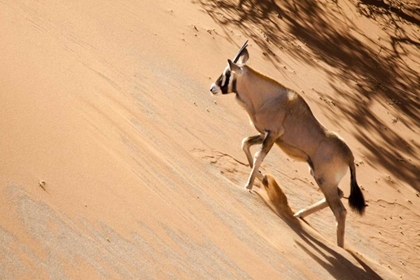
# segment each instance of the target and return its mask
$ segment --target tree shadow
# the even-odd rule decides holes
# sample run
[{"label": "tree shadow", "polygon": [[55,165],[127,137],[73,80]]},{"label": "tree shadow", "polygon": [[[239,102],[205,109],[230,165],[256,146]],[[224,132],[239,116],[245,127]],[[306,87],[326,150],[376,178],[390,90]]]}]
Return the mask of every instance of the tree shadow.
[{"label": "tree shadow", "polygon": [[[419,35],[404,27],[411,25],[419,26],[419,20],[416,15],[418,8],[410,6],[404,9],[381,1],[364,0],[356,4],[349,1],[344,4],[353,6],[355,13],[351,16],[368,17],[378,22],[388,37],[389,45],[367,37],[352,21],[349,12],[344,12],[338,1],[328,1],[322,2],[305,0],[301,1],[287,0],[283,1],[267,0],[209,1],[195,0],[214,20],[223,30],[229,40],[233,41],[229,35],[229,29],[234,27],[253,40],[264,52],[268,60],[278,69],[282,69],[280,59],[274,52],[284,53],[293,58],[326,73],[329,78],[329,83],[339,97],[346,100],[345,104],[337,104],[338,111],[330,111],[327,116],[333,122],[340,126],[340,118],[344,117],[354,123],[355,137],[367,150],[367,159],[374,165],[383,166],[395,179],[405,182],[420,192],[420,161],[420,145],[417,139],[405,139],[395,132],[394,125],[406,126],[411,131],[418,132],[420,121],[420,74],[412,67],[420,65],[420,41]],[[386,122],[373,111],[374,104],[380,104],[399,116]]]},{"label": "tree shadow", "polygon": [[[406,21],[416,25],[420,26],[420,6],[416,7],[414,3],[407,2],[403,1],[390,1],[387,3],[382,0],[362,0],[357,3],[357,7],[362,9],[368,12],[366,16],[379,16],[388,15],[392,16],[393,15],[397,16]],[[362,5],[366,5],[366,7],[362,7]],[[367,8],[368,10],[364,9],[363,8]]]}]

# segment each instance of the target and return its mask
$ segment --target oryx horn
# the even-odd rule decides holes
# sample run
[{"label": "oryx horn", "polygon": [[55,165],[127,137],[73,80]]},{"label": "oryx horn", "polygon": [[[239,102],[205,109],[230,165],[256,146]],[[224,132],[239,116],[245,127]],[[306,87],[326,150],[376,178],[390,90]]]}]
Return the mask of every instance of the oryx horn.
[{"label": "oryx horn", "polygon": [[247,39],[236,55],[233,60],[234,63],[237,63],[238,60],[241,55],[246,48],[247,48],[248,44],[248,40]]}]

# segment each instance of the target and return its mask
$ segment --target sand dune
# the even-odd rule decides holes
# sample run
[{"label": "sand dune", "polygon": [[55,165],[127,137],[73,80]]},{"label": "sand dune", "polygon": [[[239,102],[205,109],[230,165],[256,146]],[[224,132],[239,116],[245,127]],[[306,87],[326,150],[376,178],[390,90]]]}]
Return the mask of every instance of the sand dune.
[{"label": "sand dune", "polygon": [[[420,66],[418,5],[402,0],[403,10],[383,2],[328,1],[301,3],[290,1],[118,1],[0,1],[0,129],[0,182],[1,186],[0,221],[0,279],[416,279],[420,266],[420,218],[419,70]],[[262,166],[262,171],[271,175],[268,185],[257,184],[252,194],[243,189],[249,170],[240,145],[243,138],[255,133],[244,112],[231,96],[212,97],[207,90],[245,39],[249,39],[250,65],[301,93],[320,121],[346,139],[356,157],[358,182],[362,186],[368,205],[365,216],[361,217],[348,211],[345,250],[335,245],[335,220],[328,208],[302,220],[292,218],[292,213],[323,198],[305,164],[295,162],[274,148]],[[339,186],[348,196],[350,179],[347,174]]]}]

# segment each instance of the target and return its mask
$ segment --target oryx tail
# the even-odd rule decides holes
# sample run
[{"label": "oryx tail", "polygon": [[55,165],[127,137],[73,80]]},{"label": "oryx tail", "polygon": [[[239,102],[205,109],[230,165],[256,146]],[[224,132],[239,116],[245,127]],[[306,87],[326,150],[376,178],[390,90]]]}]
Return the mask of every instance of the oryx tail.
[{"label": "oryx tail", "polygon": [[355,166],[353,162],[349,165],[350,169],[351,181],[351,186],[349,200],[349,204],[352,209],[356,211],[360,214],[362,215],[364,212],[366,206],[364,197],[359,186],[358,185],[356,179],[356,175]]}]

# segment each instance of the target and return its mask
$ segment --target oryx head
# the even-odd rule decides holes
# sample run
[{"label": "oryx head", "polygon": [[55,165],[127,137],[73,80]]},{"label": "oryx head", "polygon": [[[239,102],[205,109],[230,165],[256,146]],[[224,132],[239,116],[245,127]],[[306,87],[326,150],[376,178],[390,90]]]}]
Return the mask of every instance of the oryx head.
[{"label": "oryx head", "polygon": [[216,82],[211,85],[210,91],[212,94],[216,94],[220,93],[225,94],[229,93],[236,92],[236,78],[240,75],[242,70],[241,65],[245,63],[248,60],[249,56],[247,49],[248,43],[248,39],[243,45],[233,60],[228,59],[228,64],[227,66],[221,75],[216,81]]}]

